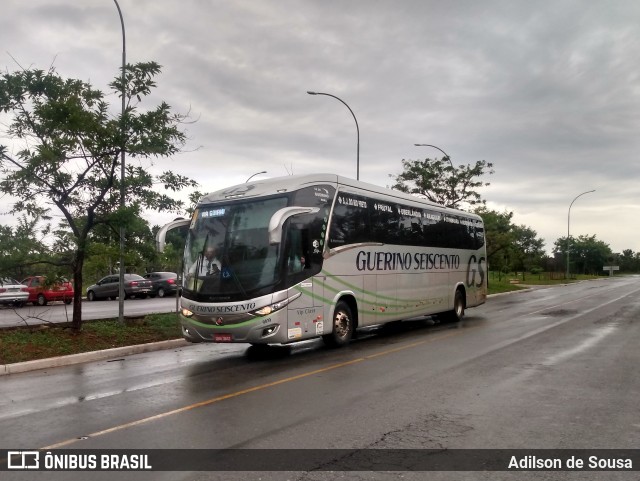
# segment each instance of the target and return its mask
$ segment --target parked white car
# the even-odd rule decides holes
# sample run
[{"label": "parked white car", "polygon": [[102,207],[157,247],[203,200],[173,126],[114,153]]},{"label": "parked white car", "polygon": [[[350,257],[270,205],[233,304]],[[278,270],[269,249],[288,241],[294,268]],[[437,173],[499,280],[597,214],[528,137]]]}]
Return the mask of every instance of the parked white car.
[{"label": "parked white car", "polygon": [[28,300],[29,294],[27,286],[20,283],[14,279],[7,277],[0,277],[0,304],[10,304],[19,307],[24,306]]}]

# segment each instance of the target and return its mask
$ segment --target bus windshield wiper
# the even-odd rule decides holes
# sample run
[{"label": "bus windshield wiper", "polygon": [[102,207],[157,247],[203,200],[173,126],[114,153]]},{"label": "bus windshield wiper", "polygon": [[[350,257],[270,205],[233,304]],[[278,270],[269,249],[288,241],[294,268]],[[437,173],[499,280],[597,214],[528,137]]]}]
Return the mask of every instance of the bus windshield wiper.
[{"label": "bus windshield wiper", "polygon": [[[244,298],[247,298],[247,294],[241,282],[235,273],[235,271],[232,267],[231,262],[229,258],[228,253],[230,246],[230,235],[232,232],[230,228],[228,228],[225,233],[224,252],[222,258],[223,262],[222,267],[226,266],[227,271],[230,275],[234,282],[236,286],[240,291]],[[232,226],[232,222],[230,221],[228,226]],[[224,272],[220,273],[224,275]]]},{"label": "bus windshield wiper", "polygon": [[200,271],[203,261],[204,263],[205,251],[208,243],[209,233],[207,233],[203,246],[202,251],[198,255],[195,265],[196,269],[195,270],[194,292],[198,290],[197,286],[198,286],[200,274]]}]

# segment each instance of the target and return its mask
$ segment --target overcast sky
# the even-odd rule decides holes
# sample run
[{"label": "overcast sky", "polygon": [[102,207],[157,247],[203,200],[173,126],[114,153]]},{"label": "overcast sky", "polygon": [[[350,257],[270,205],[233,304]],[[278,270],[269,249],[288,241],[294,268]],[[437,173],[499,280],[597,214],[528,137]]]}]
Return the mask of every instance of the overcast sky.
[{"label": "overcast sky", "polygon": [[[166,100],[177,112],[188,113],[196,122],[186,126],[190,141],[185,152],[156,166],[196,178],[205,192],[245,181],[252,174],[266,170],[262,177],[321,172],[356,177],[356,131],[354,119],[344,105],[331,97],[307,95],[307,90],[329,93],[343,99],[357,116],[360,132],[360,179],[381,186],[392,185],[388,175],[401,173],[401,160],[441,157],[439,150],[413,146],[417,143],[435,144],[448,153],[455,165],[485,160],[494,164],[495,173],[481,192],[491,209],[514,211],[514,222],[535,229],[550,251],[557,237],[566,236],[569,204],[580,192],[597,190],[578,199],[571,209],[570,235],[593,234],[616,250],[640,251],[639,158],[640,144],[640,2],[635,0],[605,1],[551,1],[315,0],[213,0],[118,0],[124,16],[128,62],[155,60],[163,66],[153,101]],[[122,48],[121,24],[113,0],[3,0],[0,21],[0,66],[5,72],[33,66],[45,69],[53,64],[60,76],[83,79],[104,90],[120,68]],[[174,215],[149,216],[152,225],[171,220]],[[6,205],[0,205],[0,223],[10,223]],[[109,95],[116,107],[120,99]]]}]

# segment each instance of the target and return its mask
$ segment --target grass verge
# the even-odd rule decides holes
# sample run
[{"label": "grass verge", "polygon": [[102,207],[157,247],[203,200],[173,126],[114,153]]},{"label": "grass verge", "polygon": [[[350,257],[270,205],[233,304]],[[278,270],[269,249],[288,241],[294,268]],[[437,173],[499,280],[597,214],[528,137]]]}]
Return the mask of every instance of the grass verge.
[{"label": "grass verge", "polygon": [[76,334],[64,325],[51,325],[5,329],[0,330],[0,364],[9,364],[26,361],[113,348],[181,338],[180,328],[175,312],[165,314],[151,314],[143,317],[141,322],[131,325],[122,325],[116,320],[90,321],[83,323],[82,332]]},{"label": "grass verge", "polygon": [[532,274],[526,273],[513,273],[500,275],[495,272],[491,272],[488,279],[489,285],[488,293],[493,294],[521,290],[526,287],[533,286],[546,285],[551,286],[564,284],[593,279],[602,278],[602,276],[582,275],[577,275],[568,280],[561,275],[556,278],[552,278],[549,273]]}]

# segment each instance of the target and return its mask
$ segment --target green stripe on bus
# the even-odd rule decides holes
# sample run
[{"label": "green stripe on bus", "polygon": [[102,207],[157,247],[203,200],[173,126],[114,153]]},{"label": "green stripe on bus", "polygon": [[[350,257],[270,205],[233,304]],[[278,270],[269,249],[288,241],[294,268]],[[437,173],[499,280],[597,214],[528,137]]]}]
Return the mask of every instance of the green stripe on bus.
[{"label": "green stripe on bus", "polygon": [[[445,298],[437,298],[428,300],[420,300],[412,302],[406,302],[398,304],[389,304],[384,306],[384,310],[382,312],[378,303],[362,299],[360,303],[371,305],[375,309],[368,310],[360,309],[361,312],[366,312],[373,315],[380,316],[388,316],[400,314],[418,313],[423,312],[424,308],[440,304],[444,304]],[[295,289],[308,297],[319,300],[326,304],[332,303],[332,299],[321,297],[306,289],[296,285]],[[324,288],[333,292],[339,292],[339,290],[330,287],[320,281]]]},{"label": "green stripe on bus", "polygon": [[[332,279],[338,283],[350,288],[351,289],[362,293],[366,295],[376,296],[378,300],[379,299],[386,299],[396,301],[396,297],[380,295],[375,292],[368,291],[360,288],[343,280],[339,277],[328,272],[323,270],[321,273]],[[407,302],[420,302],[422,299],[408,299]],[[337,289],[333,292],[340,292]],[[328,286],[324,282],[325,287]]]}]

